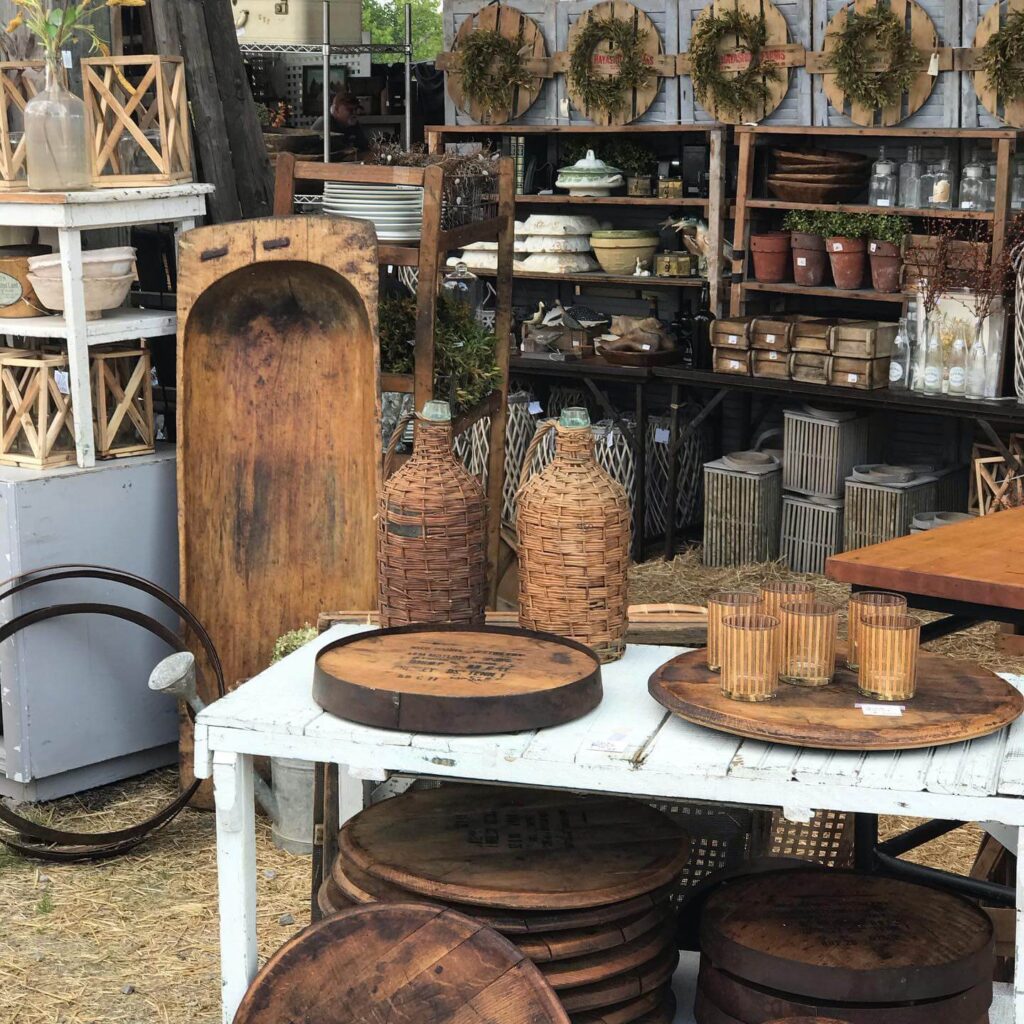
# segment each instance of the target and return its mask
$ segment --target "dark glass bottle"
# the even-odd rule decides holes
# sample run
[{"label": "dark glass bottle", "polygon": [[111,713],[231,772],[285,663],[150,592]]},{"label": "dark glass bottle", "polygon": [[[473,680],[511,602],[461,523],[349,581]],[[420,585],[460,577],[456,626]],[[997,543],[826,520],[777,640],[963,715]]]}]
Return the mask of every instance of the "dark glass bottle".
[{"label": "dark glass bottle", "polygon": [[671,327],[678,348],[682,355],[681,365],[685,368],[692,368],[694,364],[694,318],[688,307],[681,306],[672,322]]},{"label": "dark glass bottle", "polygon": [[693,316],[693,365],[695,369],[710,370],[712,366],[712,351],[710,343],[710,325],[716,318],[710,307],[710,283],[705,283],[702,288],[700,303]]}]

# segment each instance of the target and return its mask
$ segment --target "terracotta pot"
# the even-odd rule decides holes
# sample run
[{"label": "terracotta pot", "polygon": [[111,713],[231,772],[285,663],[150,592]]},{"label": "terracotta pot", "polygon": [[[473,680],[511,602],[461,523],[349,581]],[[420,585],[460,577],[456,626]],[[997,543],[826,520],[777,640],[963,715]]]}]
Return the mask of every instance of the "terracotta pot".
[{"label": "terracotta pot", "polygon": [[750,236],[750,246],[753,258],[754,277],[757,281],[767,283],[778,283],[787,279],[790,260],[791,245],[789,232],[770,232]]},{"label": "terracotta pot", "polygon": [[900,286],[902,259],[900,247],[890,242],[871,240],[868,245],[868,249],[873,287],[876,291],[891,293],[899,290]]},{"label": "terracotta pot", "polygon": [[864,280],[866,268],[866,243],[864,239],[838,236],[827,238],[827,249],[831,265],[835,286],[840,289],[851,290],[860,288]]},{"label": "terracotta pot", "polygon": [[801,232],[792,232],[792,257],[794,282],[802,286],[817,287],[824,283],[828,261],[825,250],[825,242],[823,236]]}]

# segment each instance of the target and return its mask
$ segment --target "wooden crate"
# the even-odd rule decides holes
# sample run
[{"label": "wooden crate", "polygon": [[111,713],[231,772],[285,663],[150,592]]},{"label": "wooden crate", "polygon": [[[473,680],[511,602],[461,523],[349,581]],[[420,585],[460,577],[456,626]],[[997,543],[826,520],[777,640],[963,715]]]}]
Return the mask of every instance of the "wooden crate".
[{"label": "wooden crate", "polygon": [[713,368],[715,372],[747,376],[751,376],[751,353],[747,351],[732,351],[727,349],[715,348],[713,352]]},{"label": "wooden crate", "polygon": [[728,566],[775,560],[779,553],[782,486],[782,473],[778,470],[764,474],[750,474],[735,470],[718,460],[704,465],[705,507],[703,561],[708,566]]},{"label": "wooden crate", "polygon": [[862,390],[872,390],[888,387],[888,378],[891,359],[887,356],[878,358],[861,358],[834,356],[831,363],[829,383],[835,386],[846,387]]},{"label": "wooden crate", "polygon": [[757,350],[772,350],[778,352],[790,352],[792,335],[796,324],[791,320],[757,316],[753,320],[750,327],[750,347]]},{"label": "wooden crate", "polygon": [[189,111],[183,57],[138,56],[85,58],[81,62],[93,186],[103,188],[173,184],[192,180],[192,160]]},{"label": "wooden crate", "polygon": [[838,421],[829,420],[797,410],[784,410],[784,486],[786,490],[812,496],[838,499],[843,496],[845,481],[856,465],[867,463],[870,457],[871,418],[867,416]]},{"label": "wooden crate", "polygon": [[796,351],[792,353],[790,370],[792,379],[806,383],[825,384],[829,383],[830,371],[832,356],[826,353]]},{"label": "wooden crate", "polygon": [[112,345],[90,350],[90,367],[95,423],[96,455],[100,458],[114,458],[153,452],[155,445],[155,431],[153,410],[150,351],[142,344],[138,346]]},{"label": "wooden crate", "polygon": [[76,461],[73,412],[68,387],[68,363],[66,353],[40,352],[22,349],[2,349],[0,353],[0,464],[42,469],[71,464]]},{"label": "wooden crate", "polygon": [[789,380],[791,375],[790,366],[791,354],[784,351],[766,350],[757,349],[750,352],[752,375],[756,377]]},{"label": "wooden crate", "polygon": [[750,348],[750,334],[753,317],[735,317],[718,319],[711,323],[710,340],[712,347],[717,348],[739,350],[746,350]]},{"label": "wooden crate", "polygon": [[897,323],[885,323],[874,321],[854,321],[836,324],[830,334],[830,345],[832,353],[837,356],[865,359],[891,356],[893,344],[900,328]]},{"label": "wooden crate", "polygon": [[794,322],[790,342],[792,351],[819,354],[827,354],[830,350],[830,339],[831,329],[835,321],[823,318],[797,317]]},{"label": "wooden crate", "polygon": [[780,555],[792,571],[823,574],[826,559],[842,551],[844,502],[840,500],[807,497],[784,493],[782,500]]},{"label": "wooden crate", "polygon": [[45,65],[43,61],[8,62],[3,60],[0,64],[0,85],[2,92],[0,99],[0,190],[23,190],[27,188],[26,144],[23,132],[23,112],[26,105],[37,93],[41,86]]},{"label": "wooden crate", "polygon": [[935,510],[936,492],[936,478],[926,477],[905,487],[870,484],[849,478],[846,482],[843,546],[846,551],[868,546],[909,534],[914,515]]}]

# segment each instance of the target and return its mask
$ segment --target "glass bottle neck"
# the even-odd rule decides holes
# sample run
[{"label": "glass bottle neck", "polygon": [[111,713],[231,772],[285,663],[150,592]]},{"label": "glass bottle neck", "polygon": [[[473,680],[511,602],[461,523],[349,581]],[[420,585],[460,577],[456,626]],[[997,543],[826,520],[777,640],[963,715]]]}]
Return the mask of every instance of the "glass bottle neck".
[{"label": "glass bottle neck", "polygon": [[67,71],[63,64],[61,54],[47,53],[45,64],[45,88],[47,92],[55,89],[68,89]]}]

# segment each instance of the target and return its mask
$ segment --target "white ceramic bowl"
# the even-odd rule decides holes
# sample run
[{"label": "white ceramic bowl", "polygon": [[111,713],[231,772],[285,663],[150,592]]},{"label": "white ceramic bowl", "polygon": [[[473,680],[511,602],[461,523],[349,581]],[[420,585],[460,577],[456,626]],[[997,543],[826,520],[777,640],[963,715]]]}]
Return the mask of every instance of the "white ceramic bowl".
[{"label": "white ceramic bowl", "polygon": [[[134,272],[122,276],[86,279],[84,283],[85,301],[88,320],[100,319],[103,311],[120,307],[124,302],[136,278]],[[64,298],[63,285],[59,278],[53,279],[29,273],[28,278],[40,302],[48,309],[63,312],[64,308]]]},{"label": "white ceramic bowl", "polygon": [[[82,256],[83,276],[85,280],[107,278],[119,278],[130,274],[135,277],[136,248],[131,247],[114,247],[83,252]],[[29,272],[41,278],[59,281],[61,277],[61,255],[58,253],[29,258]]]}]

